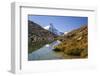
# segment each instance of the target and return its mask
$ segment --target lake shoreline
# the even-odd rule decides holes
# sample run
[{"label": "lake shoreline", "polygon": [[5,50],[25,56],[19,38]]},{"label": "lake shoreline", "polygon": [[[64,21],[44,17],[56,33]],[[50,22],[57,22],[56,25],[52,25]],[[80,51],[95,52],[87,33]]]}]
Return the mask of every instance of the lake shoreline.
[{"label": "lake shoreline", "polygon": [[42,60],[55,59],[61,59],[62,58],[61,55],[60,55],[52,49],[54,49],[54,46],[56,46],[61,43],[61,42],[57,40],[57,41],[52,42],[51,44],[47,44],[45,45],[41,48],[29,54],[28,53],[28,58],[29,62],[31,60]]}]

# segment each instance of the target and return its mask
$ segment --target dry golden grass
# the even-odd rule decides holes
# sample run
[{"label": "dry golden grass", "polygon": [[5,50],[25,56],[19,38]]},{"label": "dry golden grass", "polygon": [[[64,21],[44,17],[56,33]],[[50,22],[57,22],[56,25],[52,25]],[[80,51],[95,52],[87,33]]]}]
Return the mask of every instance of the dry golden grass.
[{"label": "dry golden grass", "polygon": [[83,27],[78,28],[80,29],[73,30],[73,31],[68,33],[68,34],[62,37],[57,38],[63,42],[57,46],[56,45],[54,51],[57,51],[64,52],[64,54],[71,56],[79,56],[81,58],[86,58],[88,55],[88,33],[87,29],[88,31],[87,26],[83,26]]}]

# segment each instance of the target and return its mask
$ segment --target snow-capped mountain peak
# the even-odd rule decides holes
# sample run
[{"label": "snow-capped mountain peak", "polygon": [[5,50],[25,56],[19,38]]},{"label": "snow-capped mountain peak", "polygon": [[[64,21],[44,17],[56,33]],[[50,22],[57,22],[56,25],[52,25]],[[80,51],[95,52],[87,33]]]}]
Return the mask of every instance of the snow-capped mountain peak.
[{"label": "snow-capped mountain peak", "polygon": [[44,27],[44,29],[45,29],[52,32],[57,35],[62,35],[63,33],[57,30],[53,25],[54,24],[50,24],[50,25]]},{"label": "snow-capped mountain peak", "polygon": [[49,24],[48,26],[45,26],[44,29],[48,30],[50,28]]}]

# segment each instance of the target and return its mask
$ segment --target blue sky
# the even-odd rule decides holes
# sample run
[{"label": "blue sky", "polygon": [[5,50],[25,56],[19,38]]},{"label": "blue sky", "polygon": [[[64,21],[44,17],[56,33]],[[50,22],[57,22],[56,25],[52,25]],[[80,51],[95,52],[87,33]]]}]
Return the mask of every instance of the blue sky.
[{"label": "blue sky", "polygon": [[53,24],[55,28],[61,32],[68,32],[74,29],[76,29],[80,27],[81,26],[88,25],[88,17],[78,17],[74,16],[76,17],[72,16],[50,16],[36,15],[29,15],[28,18],[28,20],[30,20],[36,23],[41,25],[43,27],[48,26],[51,22]]}]

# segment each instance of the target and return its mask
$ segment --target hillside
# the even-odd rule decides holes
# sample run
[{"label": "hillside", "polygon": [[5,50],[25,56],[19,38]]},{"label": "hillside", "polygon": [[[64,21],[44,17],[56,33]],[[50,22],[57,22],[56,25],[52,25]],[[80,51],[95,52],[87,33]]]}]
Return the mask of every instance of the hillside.
[{"label": "hillside", "polygon": [[53,42],[55,37],[58,37],[53,33],[51,32],[46,30],[43,28],[38,24],[28,20],[28,52],[30,53],[40,48],[44,45],[48,43],[49,43]]},{"label": "hillside", "polygon": [[55,46],[54,51],[59,52],[57,51],[62,52],[64,53],[64,57],[66,58],[70,57],[68,58],[84,58],[88,57],[88,30],[87,26],[83,26],[79,28],[74,30],[63,36],[58,37],[58,40],[62,41],[60,42],[62,43],[57,46]]}]

